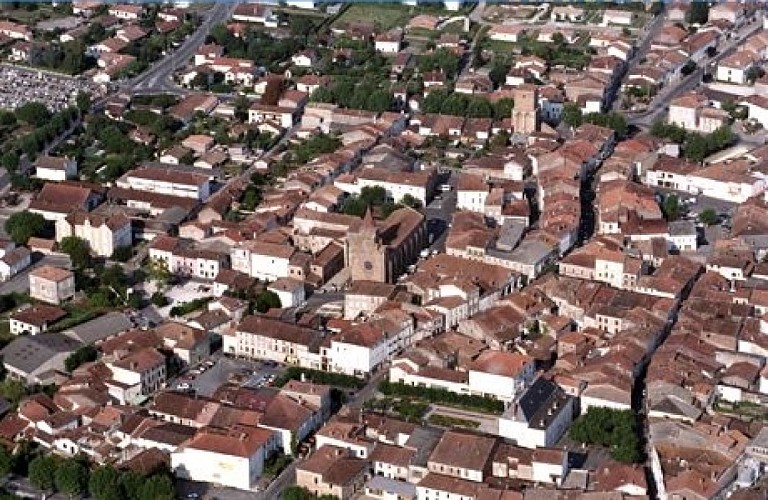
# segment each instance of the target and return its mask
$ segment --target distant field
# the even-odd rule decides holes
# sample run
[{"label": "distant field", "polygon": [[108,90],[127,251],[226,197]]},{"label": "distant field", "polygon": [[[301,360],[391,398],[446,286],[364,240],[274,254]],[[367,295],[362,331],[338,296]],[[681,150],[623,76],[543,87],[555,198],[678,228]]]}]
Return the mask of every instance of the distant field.
[{"label": "distant field", "polygon": [[404,27],[412,16],[411,7],[402,5],[394,4],[366,3],[356,3],[350,5],[347,9],[334,23],[334,25],[343,25],[349,23],[366,22],[373,23],[381,29],[386,30],[397,27]]}]

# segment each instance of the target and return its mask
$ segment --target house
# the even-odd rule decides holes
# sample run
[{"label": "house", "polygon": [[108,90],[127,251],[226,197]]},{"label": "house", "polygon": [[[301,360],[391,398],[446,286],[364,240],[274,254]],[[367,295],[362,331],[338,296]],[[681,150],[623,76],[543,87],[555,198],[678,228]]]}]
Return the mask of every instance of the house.
[{"label": "house", "polygon": [[578,22],[582,20],[585,13],[583,9],[570,5],[566,5],[564,6],[557,6],[553,7],[550,16],[550,22]]},{"label": "house", "polygon": [[10,318],[10,332],[15,335],[26,333],[31,335],[35,335],[47,331],[49,325],[54,323],[64,317],[68,313],[59,307],[44,305],[30,305],[21,308],[11,313]]},{"label": "house", "polygon": [[70,182],[65,183],[46,183],[35,199],[30,203],[29,208],[31,212],[40,214],[47,220],[54,221],[65,217],[75,209],[92,210],[103,200],[105,191],[92,185]]},{"label": "house", "polygon": [[738,27],[746,21],[746,11],[745,6],[739,3],[726,1],[727,2],[719,2],[713,5],[708,14],[708,19],[710,23],[717,21],[725,21],[729,23],[734,27]]},{"label": "house", "polygon": [[573,419],[574,413],[574,398],[566,394],[557,384],[552,381],[540,376],[533,383],[505,412],[499,419],[499,435],[505,438],[515,440],[518,446],[528,448],[551,447],[561,438]]},{"label": "house", "polygon": [[403,34],[402,30],[397,29],[377,35],[375,38],[374,46],[376,51],[386,54],[395,54],[401,51],[402,45]]},{"label": "house", "polygon": [[507,42],[518,42],[521,36],[525,34],[526,31],[524,27],[519,25],[493,24],[488,31],[488,36],[491,40]]},{"label": "house", "polygon": [[101,215],[80,210],[75,210],[63,219],[59,219],[56,223],[56,241],[61,243],[65,237],[76,236],[87,242],[91,251],[96,255],[106,257],[111,257],[117,248],[131,247],[133,240],[131,221],[123,212],[116,212],[110,215]]},{"label": "house", "polygon": [[305,285],[303,281],[290,278],[279,278],[268,285],[267,289],[273,292],[279,297],[282,308],[288,308],[301,306],[305,300]]},{"label": "house", "polygon": [[625,26],[631,26],[635,18],[634,12],[627,10],[606,9],[603,13],[602,24],[607,25],[611,24]]},{"label": "house", "polygon": [[357,493],[362,493],[369,465],[368,461],[352,456],[348,450],[339,447],[326,445],[318,449],[307,459],[302,462],[296,469],[296,485],[307,489],[313,494],[319,496],[329,495],[339,498],[351,498]]},{"label": "house", "polygon": [[241,4],[237,6],[232,14],[232,20],[237,21],[251,23],[262,24],[268,27],[277,27],[277,17],[273,14],[271,5],[257,4]]},{"label": "house", "polygon": [[247,426],[236,425],[226,429],[208,427],[198,430],[194,437],[182,445],[175,451],[171,453],[171,468],[176,476],[190,480],[211,483],[247,491],[252,491],[262,474],[266,458],[278,447],[278,434],[271,430]]},{"label": "house", "polygon": [[3,35],[12,39],[19,39],[29,41],[31,41],[33,37],[33,33],[27,26],[9,21],[0,21],[0,35]]},{"label": "house", "polygon": [[287,278],[290,274],[290,261],[297,250],[292,246],[287,244],[280,244],[254,240],[249,240],[232,247],[230,255],[233,270],[261,280],[275,280],[279,278]]},{"label": "house", "polygon": [[313,50],[304,50],[292,56],[291,59],[292,62],[295,66],[304,68],[311,67],[318,62],[318,54]]},{"label": "house", "polygon": [[748,110],[748,117],[763,125],[763,127],[768,127],[768,97],[764,95],[755,94],[744,99],[741,104],[746,106]]},{"label": "house", "polygon": [[496,438],[466,432],[452,431],[446,431],[440,441],[431,453],[427,462],[428,472],[440,474],[475,482],[483,482],[488,475],[489,477],[491,457],[497,445]]},{"label": "house", "polygon": [[145,9],[143,6],[134,4],[114,4],[109,7],[108,11],[109,15],[113,16],[119,19],[126,20],[137,20],[144,15]]},{"label": "house", "polygon": [[44,302],[57,305],[73,297],[75,293],[75,282],[74,275],[71,271],[54,267],[49,265],[45,265],[35,269],[29,273],[29,280],[30,296],[35,299]]},{"label": "house", "polygon": [[5,253],[1,259],[0,257],[0,280],[8,280],[31,265],[31,251],[25,247],[17,247]]},{"label": "house", "polygon": [[145,165],[129,171],[116,181],[117,187],[121,188],[186,198],[191,198],[205,203],[211,193],[211,184],[209,176],[190,171],[183,171],[179,169],[160,165]]},{"label": "house", "polygon": [[696,92],[689,92],[678,97],[672,100],[669,105],[668,122],[692,131],[698,131],[704,133],[710,133],[722,126],[730,123],[730,115],[726,112],[720,109],[709,107],[706,97]]},{"label": "house", "polygon": [[717,70],[715,76],[718,81],[742,85],[746,84],[749,71],[755,64],[754,54],[749,51],[738,51],[720,60],[717,64]]},{"label": "house", "polygon": [[194,277],[207,280],[213,280],[226,265],[226,255],[218,251],[202,248],[198,248],[194,245],[192,240],[177,238],[165,235],[161,235],[154,238],[150,244],[149,253],[150,260],[164,264],[170,272],[177,275]]},{"label": "house", "polygon": [[206,359],[210,354],[210,339],[208,333],[201,329],[175,322],[165,322],[155,327],[153,331],[161,340],[164,348],[172,350],[176,358],[186,365],[196,365]]},{"label": "house", "polygon": [[14,379],[19,380],[27,384],[35,384],[46,385],[54,382],[56,371],[65,372],[64,360],[84,344],[69,338],[60,333],[48,333],[44,335],[36,335],[20,336],[12,341],[0,351],[3,364],[8,372],[8,376]]},{"label": "house", "polygon": [[270,122],[274,122],[278,124],[282,127],[288,129],[293,126],[294,120],[295,108],[286,107],[257,103],[253,103],[250,107],[248,113],[248,124],[258,124]]},{"label": "house", "polygon": [[254,359],[264,359],[282,363],[286,362],[309,368],[319,369],[321,364],[320,345],[324,337],[323,333],[314,329],[261,316],[246,316],[236,328],[234,343],[228,351],[236,355]]},{"label": "house", "polygon": [[166,358],[153,347],[147,347],[132,352],[121,358],[106,364],[111,371],[113,381],[128,387],[135,387],[141,396],[148,396],[164,386],[166,379]]}]

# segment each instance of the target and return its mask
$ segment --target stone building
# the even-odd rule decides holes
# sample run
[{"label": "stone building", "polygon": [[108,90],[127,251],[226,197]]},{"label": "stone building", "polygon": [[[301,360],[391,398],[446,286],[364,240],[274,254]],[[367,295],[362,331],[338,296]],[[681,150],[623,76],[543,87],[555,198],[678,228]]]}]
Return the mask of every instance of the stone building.
[{"label": "stone building", "polygon": [[406,269],[408,265],[416,261],[420,252],[427,244],[427,232],[422,214],[408,207],[394,211],[386,220],[376,224],[369,209],[361,222],[350,228],[347,238],[347,264],[350,269],[351,280],[365,280],[381,282],[394,282]]},{"label": "stone building", "polygon": [[539,118],[538,93],[535,85],[522,85],[514,90],[514,101],[515,105],[512,112],[512,123],[515,134],[529,134],[538,130],[539,126]]}]

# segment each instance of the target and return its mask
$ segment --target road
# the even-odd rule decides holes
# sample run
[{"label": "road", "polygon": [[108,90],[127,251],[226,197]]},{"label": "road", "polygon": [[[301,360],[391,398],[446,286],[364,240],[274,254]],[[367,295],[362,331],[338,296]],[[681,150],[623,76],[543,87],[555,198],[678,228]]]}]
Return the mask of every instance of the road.
[{"label": "road", "polygon": [[121,90],[137,93],[178,93],[184,91],[171,80],[174,72],[188,63],[196,51],[205,41],[212,27],[226,21],[231,15],[237,4],[237,1],[230,3],[216,2],[211,9],[204,14],[204,18],[198,29],[185,40],[181,46],[150,66],[146,71],[130,80]]},{"label": "road", "polygon": [[[662,13],[654,18],[646,27],[641,34],[639,38],[639,43],[627,66],[627,70],[624,75],[624,78],[644,59],[649,50],[652,41],[663,27],[666,17],[666,13]],[[618,111],[621,99],[613,99],[613,108]]]}]

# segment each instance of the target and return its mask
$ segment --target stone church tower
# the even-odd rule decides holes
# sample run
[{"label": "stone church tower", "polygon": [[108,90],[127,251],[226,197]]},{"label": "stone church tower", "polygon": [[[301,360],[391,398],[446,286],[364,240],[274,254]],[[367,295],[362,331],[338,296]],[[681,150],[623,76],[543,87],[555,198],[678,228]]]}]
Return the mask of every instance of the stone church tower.
[{"label": "stone church tower", "polygon": [[539,130],[539,118],[538,93],[535,85],[526,84],[515,89],[513,93],[514,105],[511,118],[515,134],[528,135]]},{"label": "stone church tower", "polygon": [[388,278],[386,253],[388,248],[382,242],[369,207],[361,224],[355,228],[350,228],[347,237],[347,258],[352,280],[368,280],[380,282],[387,282]]}]

